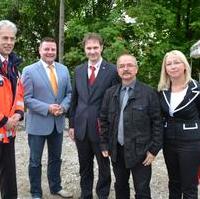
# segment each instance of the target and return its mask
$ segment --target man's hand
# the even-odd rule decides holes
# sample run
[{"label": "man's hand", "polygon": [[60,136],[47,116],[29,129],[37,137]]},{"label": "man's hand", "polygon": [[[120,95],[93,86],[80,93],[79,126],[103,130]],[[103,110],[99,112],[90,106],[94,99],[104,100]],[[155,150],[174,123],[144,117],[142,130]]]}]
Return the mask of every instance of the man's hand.
[{"label": "man's hand", "polygon": [[5,123],[6,130],[11,130],[15,128],[17,126],[18,122],[11,117],[9,118],[8,119],[8,120],[6,124]]},{"label": "man's hand", "polygon": [[103,158],[104,157],[109,157],[109,153],[106,149],[105,151],[102,151]]},{"label": "man's hand", "polygon": [[59,109],[53,114],[56,116],[62,115],[64,112],[64,108],[63,107],[59,105]]},{"label": "man's hand", "polygon": [[72,141],[73,139],[73,142],[75,137],[74,134],[74,128],[70,128],[68,132],[68,134]]},{"label": "man's hand", "polygon": [[143,162],[143,165],[146,166],[150,165],[153,161],[155,158],[155,156],[148,151],[145,159]]},{"label": "man's hand", "polygon": [[60,106],[61,105],[55,104],[50,104],[48,109],[49,113],[53,114],[54,115],[58,110],[59,112]]},{"label": "man's hand", "polygon": [[15,120],[17,122],[21,119],[21,115],[18,113],[14,113],[16,114],[13,114],[11,118]]},{"label": "man's hand", "polygon": [[57,104],[50,104],[49,107],[48,111],[49,109],[49,113],[50,113],[55,116],[59,116],[59,115],[63,114],[64,110],[64,109],[61,105]]},{"label": "man's hand", "polygon": [[6,129],[9,130],[15,129],[18,125],[19,123],[20,118],[21,120],[21,115],[18,113],[13,114],[10,118],[9,116],[7,123],[5,125]]}]

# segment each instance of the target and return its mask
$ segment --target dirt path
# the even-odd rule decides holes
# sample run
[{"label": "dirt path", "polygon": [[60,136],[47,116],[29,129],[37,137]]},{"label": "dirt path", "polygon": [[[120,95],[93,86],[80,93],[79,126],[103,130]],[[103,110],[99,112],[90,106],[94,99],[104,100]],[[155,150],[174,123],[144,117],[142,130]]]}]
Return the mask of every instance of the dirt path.
[{"label": "dirt path", "polygon": [[[79,181],[79,175],[78,171],[79,169],[76,149],[74,143],[67,137],[65,131],[63,146],[62,161],[63,159],[62,168],[62,182],[63,188],[72,192],[75,199],[79,199],[78,198],[80,194]],[[19,131],[16,141],[16,154],[17,170],[18,190],[20,199],[30,199],[31,197],[29,193],[28,167],[29,151],[27,141],[27,136],[24,131]],[[153,164],[153,171],[151,185],[152,199],[167,199],[167,177],[165,165],[163,159],[162,152],[160,152],[156,160]],[[49,191],[47,179],[46,174],[47,157],[46,148],[45,148],[42,162],[43,168],[42,180],[43,194],[43,199],[54,199],[60,198],[51,195]],[[114,199],[114,192],[113,183],[112,183],[110,195],[109,199]],[[132,179],[130,183],[131,185],[131,198],[134,198],[134,192],[132,186]],[[95,163],[95,174],[97,174],[97,167]],[[114,176],[112,179],[114,182]]]}]

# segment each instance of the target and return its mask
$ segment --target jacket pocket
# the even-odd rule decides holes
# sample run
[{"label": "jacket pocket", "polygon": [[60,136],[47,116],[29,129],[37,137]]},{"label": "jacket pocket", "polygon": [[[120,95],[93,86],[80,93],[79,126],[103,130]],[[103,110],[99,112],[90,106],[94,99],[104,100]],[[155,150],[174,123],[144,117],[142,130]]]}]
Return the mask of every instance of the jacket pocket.
[{"label": "jacket pocket", "polygon": [[190,125],[183,123],[183,130],[194,130],[199,128],[197,123],[196,122],[193,124],[188,124]]},{"label": "jacket pocket", "polygon": [[181,127],[182,127],[182,138],[186,140],[200,140],[200,123],[198,122],[192,122],[190,123],[183,123]]},{"label": "jacket pocket", "polygon": [[132,111],[131,116],[132,114],[132,120],[139,131],[144,132],[148,132],[149,130],[148,131],[150,124],[150,119],[148,113],[147,107],[146,106],[138,105],[139,106],[134,106],[132,107]]},{"label": "jacket pocket", "polygon": [[[133,106],[132,109],[133,115],[134,117],[138,117],[138,118],[144,115],[147,115],[147,107],[140,105],[136,106]],[[140,119],[142,119],[141,117]]]},{"label": "jacket pocket", "polygon": [[146,110],[146,106],[142,105],[136,105],[132,106],[133,110],[138,111],[142,111]]}]

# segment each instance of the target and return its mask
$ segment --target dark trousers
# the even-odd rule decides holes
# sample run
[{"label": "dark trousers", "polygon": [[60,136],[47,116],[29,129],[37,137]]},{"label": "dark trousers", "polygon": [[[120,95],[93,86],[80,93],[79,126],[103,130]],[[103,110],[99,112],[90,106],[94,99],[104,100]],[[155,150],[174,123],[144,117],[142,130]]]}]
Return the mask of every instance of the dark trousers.
[{"label": "dark trousers", "polygon": [[124,158],[124,147],[118,144],[117,155],[117,160],[116,162],[112,162],[113,167],[113,171],[116,179],[115,186],[115,191],[116,199],[129,199],[130,197],[130,192],[129,183],[130,171],[132,174],[135,191],[135,199],[150,199],[151,197],[150,190],[151,170],[151,166],[145,166],[141,163],[137,163],[133,168],[126,168]]},{"label": "dark trousers", "polygon": [[5,144],[1,142],[0,143],[0,186],[1,198],[4,199],[16,199],[17,197],[17,192],[16,173],[15,154],[15,145],[14,147],[15,138],[10,138],[10,143]]},{"label": "dark trousers", "polygon": [[200,142],[192,143],[194,142],[177,142],[173,143],[170,143],[164,144],[163,152],[168,172],[169,180],[169,199],[197,199],[198,197],[198,187],[197,189],[198,182],[197,177],[198,167],[200,164]]},{"label": "dark trousers", "polygon": [[98,177],[96,188],[96,192],[99,199],[107,199],[109,195],[111,180],[110,165],[109,158],[104,158],[101,153],[99,148],[99,144],[97,143],[91,142],[89,138],[86,136],[83,141],[76,139],[76,144],[78,152],[79,161],[80,169],[79,171],[81,179],[80,178],[81,194],[81,198],[84,199],[91,199],[93,198],[92,194],[94,177],[93,168],[93,164],[94,156],[96,156],[98,167],[99,174]]},{"label": "dark trousers", "polygon": [[61,165],[62,160],[61,159],[62,145],[63,137],[63,133],[58,133],[54,127],[54,130],[52,134],[45,136],[32,135],[28,134],[28,141],[30,149],[29,171],[30,186],[30,191],[33,197],[42,197],[41,178],[41,174],[42,168],[41,161],[45,142],[47,139],[48,155],[48,161],[47,174],[49,186],[51,193],[55,193],[61,190],[62,189],[61,184],[61,179],[60,175]]}]

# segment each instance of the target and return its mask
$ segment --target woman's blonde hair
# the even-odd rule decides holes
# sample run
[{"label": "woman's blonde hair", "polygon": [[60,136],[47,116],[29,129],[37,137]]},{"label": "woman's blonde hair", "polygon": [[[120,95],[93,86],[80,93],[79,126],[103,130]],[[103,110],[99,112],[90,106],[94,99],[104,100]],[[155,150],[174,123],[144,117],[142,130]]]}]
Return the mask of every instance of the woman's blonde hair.
[{"label": "woman's blonde hair", "polygon": [[191,68],[187,60],[187,59],[184,54],[180,51],[176,50],[172,50],[172,51],[166,53],[163,59],[163,61],[160,76],[160,80],[158,86],[158,91],[167,90],[170,88],[170,80],[169,76],[166,71],[166,60],[168,56],[172,55],[177,56],[180,61],[185,65],[185,85],[192,79],[191,76]]}]

